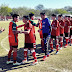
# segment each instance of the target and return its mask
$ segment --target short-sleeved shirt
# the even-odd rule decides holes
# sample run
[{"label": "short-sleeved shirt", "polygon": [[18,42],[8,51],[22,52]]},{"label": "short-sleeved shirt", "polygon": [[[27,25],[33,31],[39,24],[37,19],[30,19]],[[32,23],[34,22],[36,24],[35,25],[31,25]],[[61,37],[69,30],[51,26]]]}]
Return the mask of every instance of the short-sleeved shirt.
[{"label": "short-sleeved shirt", "polygon": [[[60,25],[60,34],[64,34],[64,23],[63,20],[59,21],[59,25]],[[61,26],[63,26],[61,27]],[[62,27],[63,27],[63,28]]]},{"label": "short-sleeved shirt", "polygon": [[9,41],[10,45],[14,46],[18,45],[18,34],[14,34],[13,31],[17,31],[17,26],[15,22],[13,21],[9,23],[9,32],[8,37],[9,35]]},{"label": "short-sleeved shirt", "polygon": [[24,30],[26,31],[30,30],[30,33],[29,34],[25,34],[25,43],[35,43],[35,39],[33,30],[32,25],[33,24],[29,23],[24,25]]},{"label": "short-sleeved shirt", "polygon": [[[59,22],[59,21],[56,20],[51,22],[53,23],[51,24],[52,28],[51,34],[53,36],[59,36],[60,34]],[[53,28],[54,27],[58,28],[56,30],[54,29]]]},{"label": "short-sleeved shirt", "polygon": [[64,32],[67,33],[68,33],[70,28],[69,29],[70,23],[68,20],[66,20],[64,26]]}]

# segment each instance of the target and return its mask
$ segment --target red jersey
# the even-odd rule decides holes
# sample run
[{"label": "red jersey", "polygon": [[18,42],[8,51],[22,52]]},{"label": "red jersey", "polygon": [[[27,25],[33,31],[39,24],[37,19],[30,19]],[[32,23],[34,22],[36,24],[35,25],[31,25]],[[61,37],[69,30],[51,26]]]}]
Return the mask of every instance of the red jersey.
[{"label": "red jersey", "polygon": [[71,31],[72,29],[72,20],[70,20],[70,21]]},{"label": "red jersey", "polygon": [[[39,27],[39,29],[42,29],[42,20],[40,20]],[[42,30],[38,33],[40,34],[40,38],[43,38]]]},{"label": "red jersey", "polygon": [[35,43],[35,39],[33,30],[32,25],[33,24],[29,23],[24,25],[24,30],[27,31],[30,29],[30,33],[29,34],[25,34],[25,43]]},{"label": "red jersey", "polygon": [[[61,21],[59,21],[60,30],[60,34],[64,34],[64,23],[62,19]],[[61,26],[62,26],[62,27],[61,28]]]},{"label": "red jersey", "polygon": [[70,28],[69,29],[70,23],[68,20],[66,20],[64,26],[64,32],[67,33],[68,33]]},{"label": "red jersey", "polygon": [[13,31],[17,31],[17,26],[15,22],[13,21],[9,23],[9,30],[8,37],[9,35],[8,39],[9,37],[9,43],[11,46],[15,46],[18,45],[18,34],[14,34]]},{"label": "red jersey", "polygon": [[[53,21],[51,25],[52,27],[51,35],[55,36],[59,36],[60,34],[59,26],[59,22],[56,20],[54,21]],[[52,28],[54,27],[58,28],[56,30]]]}]

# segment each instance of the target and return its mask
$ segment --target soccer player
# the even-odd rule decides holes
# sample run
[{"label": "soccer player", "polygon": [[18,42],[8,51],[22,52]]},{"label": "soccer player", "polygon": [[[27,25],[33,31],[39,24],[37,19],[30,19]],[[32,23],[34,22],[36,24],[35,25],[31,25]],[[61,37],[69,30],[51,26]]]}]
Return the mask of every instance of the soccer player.
[{"label": "soccer player", "polygon": [[64,29],[64,21],[62,19],[62,15],[58,15],[58,19],[60,28],[60,50],[61,50],[63,45],[63,41]]},{"label": "soccer player", "polygon": [[22,62],[23,65],[26,61],[27,63],[27,50],[30,49],[32,53],[32,55],[34,58],[34,62],[31,64],[34,65],[38,63],[37,60],[36,53],[34,48],[36,48],[35,37],[34,37],[32,25],[29,21],[29,20],[28,16],[23,16],[23,22],[25,23],[24,26],[24,30],[25,31],[21,32],[25,34],[25,41],[24,54],[24,60]]},{"label": "soccer player", "polygon": [[71,47],[72,45],[72,18],[71,16],[70,25],[70,37]]},{"label": "soccer player", "polygon": [[48,45],[47,39],[49,42],[50,34],[50,20],[47,18],[45,18],[45,13],[41,12],[43,13],[40,13],[42,20],[42,28],[43,29],[39,29],[39,32],[42,30],[43,37],[44,43],[45,55],[42,60],[45,61],[43,60],[47,60],[46,59],[49,55],[48,48],[47,44]]},{"label": "soccer player", "polygon": [[53,52],[54,51],[53,48],[53,39],[55,39],[56,47],[56,54],[58,54],[59,41],[60,30],[59,29],[59,22],[60,21],[56,20],[56,15],[54,14],[52,14],[52,21],[53,19],[51,26],[52,27],[51,34],[50,44],[51,50],[49,53]]},{"label": "soccer player", "polygon": [[[18,22],[18,16],[20,15],[16,14],[13,14],[12,18],[13,16],[13,20],[9,23],[9,35],[8,33],[9,38],[9,42],[10,48],[8,55],[8,59],[7,64],[13,63],[13,65],[19,65],[21,64],[16,61],[17,54],[18,42],[18,33],[19,33],[21,32],[17,30],[17,27],[16,22]],[[11,61],[10,59],[12,51],[13,51],[13,60],[15,61]]]},{"label": "soccer player", "polygon": [[68,45],[69,37],[70,27],[70,23],[67,17],[66,15],[64,19],[65,19],[65,25],[64,23],[65,26],[64,27],[65,39],[66,40],[65,49]]}]

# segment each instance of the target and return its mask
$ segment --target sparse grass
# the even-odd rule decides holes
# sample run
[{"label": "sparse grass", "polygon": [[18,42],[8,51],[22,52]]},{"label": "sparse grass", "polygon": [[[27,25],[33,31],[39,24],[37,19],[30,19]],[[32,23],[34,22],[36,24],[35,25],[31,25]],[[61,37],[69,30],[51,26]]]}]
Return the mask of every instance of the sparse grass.
[{"label": "sparse grass", "polygon": [[[24,65],[21,65],[16,67],[12,67],[12,65],[10,65],[10,66],[5,64],[6,60],[7,60],[7,56],[8,52],[4,50],[1,46],[1,43],[0,46],[0,67],[3,67],[5,71],[3,72],[72,72],[72,47],[68,46],[67,48],[63,48],[63,50],[60,50],[58,55],[55,55],[55,51],[49,56],[51,57],[48,57],[46,61],[42,62],[41,60],[44,55],[44,53],[38,54],[40,55],[36,57],[40,57],[42,58],[38,58],[39,63],[38,64],[34,66],[30,66],[30,63],[34,60],[29,61],[28,64]],[[8,36],[8,30],[9,22],[11,21],[0,21],[0,27],[6,28],[4,29],[6,30],[2,33],[0,33],[0,44],[1,42],[4,38]],[[19,51],[21,50],[19,49],[24,47],[24,34],[19,34],[19,38],[18,36],[19,40],[19,48],[18,46]],[[8,37],[7,40],[6,38],[4,42],[3,40],[3,44],[5,48],[9,49]],[[37,37],[36,43],[39,44],[40,44],[40,42],[39,33],[37,32],[38,28],[36,28],[36,39]],[[23,24],[23,23],[24,22],[20,21],[17,23],[18,25]],[[39,51],[40,49],[39,48],[41,47],[38,47]],[[35,22],[37,22],[36,20]],[[23,30],[23,27],[22,28]],[[21,54],[20,55],[21,57]]]}]

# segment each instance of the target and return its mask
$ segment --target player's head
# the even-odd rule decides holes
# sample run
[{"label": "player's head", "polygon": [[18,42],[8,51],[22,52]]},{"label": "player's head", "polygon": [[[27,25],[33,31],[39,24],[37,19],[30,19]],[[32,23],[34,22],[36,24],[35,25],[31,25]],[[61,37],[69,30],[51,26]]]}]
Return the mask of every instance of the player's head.
[{"label": "player's head", "polygon": [[52,14],[52,20],[55,20],[56,16],[55,14]]},{"label": "player's head", "polygon": [[13,14],[12,17],[13,17],[13,21],[18,22],[19,16],[18,14]]},{"label": "player's head", "polygon": [[40,13],[42,19],[45,19],[45,13],[43,12]]},{"label": "player's head", "polygon": [[62,18],[62,14],[58,15],[58,17],[59,22]]},{"label": "player's head", "polygon": [[29,21],[29,17],[27,16],[23,16],[23,22],[26,23]]},{"label": "player's head", "polygon": [[68,17],[68,19],[69,21],[71,17],[70,16],[66,16]]},{"label": "player's head", "polygon": [[68,16],[66,16],[65,15],[64,20],[68,20]]},{"label": "player's head", "polygon": [[35,16],[34,17],[34,13],[30,13],[29,15],[30,19],[34,20]]}]

